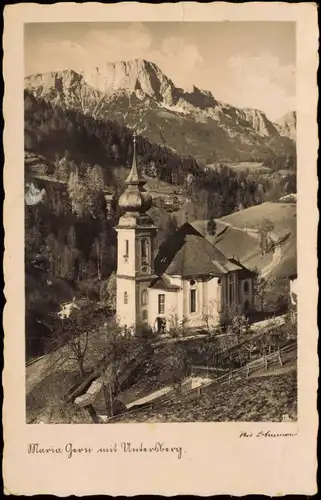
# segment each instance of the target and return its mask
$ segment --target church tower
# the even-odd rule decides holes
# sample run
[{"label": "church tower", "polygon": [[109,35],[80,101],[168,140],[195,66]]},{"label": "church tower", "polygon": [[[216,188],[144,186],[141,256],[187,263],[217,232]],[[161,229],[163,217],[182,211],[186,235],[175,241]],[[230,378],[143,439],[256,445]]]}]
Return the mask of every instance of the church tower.
[{"label": "church tower", "polygon": [[152,220],[146,212],[152,205],[152,198],[144,189],[146,181],[138,170],[136,158],[136,136],[134,132],[133,139],[134,150],[131,170],[125,182],[126,188],[119,199],[119,205],[125,213],[119,220],[118,226],[115,228],[118,234],[117,243],[117,267],[116,284],[117,288],[116,305],[117,320],[120,326],[133,329],[139,324],[149,325],[148,308],[148,288],[154,276],[154,244],[156,228]]}]

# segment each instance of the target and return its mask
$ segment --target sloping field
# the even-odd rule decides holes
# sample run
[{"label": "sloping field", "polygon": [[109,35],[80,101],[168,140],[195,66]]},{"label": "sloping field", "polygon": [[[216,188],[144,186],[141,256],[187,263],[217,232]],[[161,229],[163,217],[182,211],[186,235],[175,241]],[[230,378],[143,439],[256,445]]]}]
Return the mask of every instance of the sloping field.
[{"label": "sloping field", "polygon": [[223,253],[227,258],[234,258],[244,265],[252,269],[261,269],[270,263],[272,258],[272,252],[262,256],[258,242],[258,240],[251,234],[233,227],[226,226],[223,221],[219,220],[217,222],[217,233],[213,236],[206,233],[207,221],[196,221],[192,222],[192,225]]},{"label": "sloping field", "polygon": [[216,387],[210,387],[202,393],[200,397],[196,397],[195,394],[183,396],[168,404],[163,404],[158,407],[143,409],[116,419],[114,423],[123,422],[167,422],[218,421],[222,422],[233,421],[247,421],[278,422],[287,417],[293,420],[297,420],[297,372],[294,370],[290,372],[278,375],[249,379],[245,383],[238,381]]},{"label": "sloping field", "polygon": [[230,224],[235,227],[256,229],[264,219],[268,219],[274,224],[274,232],[280,237],[284,236],[286,233],[294,231],[296,227],[296,203],[288,203],[266,202],[223,217],[222,220]]},{"label": "sloping field", "polygon": [[[259,226],[263,219],[268,219],[273,222],[274,228],[273,232],[279,240],[281,249],[281,261],[271,270],[270,277],[274,277],[290,275],[296,269],[297,239],[296,235],[297,231],[296,210],[296,203],[276,203],[268,202],[260,205],[249,208],[222,218],[222,222],[226,222],[235,227],[255,229]],[[253,268],[253,262],[260,269],[257,258],[250,258],[243,264]]]},{"label": "sloping field", "polygon": [[228,163],[227,166],[231,169],[240,172],[249,170],[249,172],[253,173],[254,171],[258,172],[257,171],[269,173],[271,169],[267,167],[264,167],[262,162],[240,162],[236,163]]},{"label": "sloping field", "polygon": [[147,187],[148,189],[157,191],[160,194],[168,195],[172,194],[175,194],[178,188],[176,188],[178,187],[173,185],[155,178],[149,177],[145,175],[145,177],[147,181]]}]

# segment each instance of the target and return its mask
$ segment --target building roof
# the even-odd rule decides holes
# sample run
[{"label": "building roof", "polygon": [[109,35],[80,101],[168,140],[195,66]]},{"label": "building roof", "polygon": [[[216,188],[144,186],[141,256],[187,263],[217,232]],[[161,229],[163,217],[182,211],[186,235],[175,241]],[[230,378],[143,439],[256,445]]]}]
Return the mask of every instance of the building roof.
[{"label": "building roof", "polygon": [[243,269],[240,265],[228,259],[214,246],[208,241],[192,226],[186,222],[172,235],[162,244],[156,257],[155,262],[155,271],[159,276],[165,273],[169,275],[176,275],[186,277],[209,276],[209,275],[220,276],[232,271],[237,271]]},{"label": "building roof", "polygon": [[152,281],[149,287],[149,288],[165,290],[171,291],[175,291],[180,290],[180,287],[171,283],[168,277],[164,275]]},{"label": "building roof", "polygon": [[228,260],[231,260],[229,261],[239,266],[240,268],[239,272],[238,273],[239,278],[244,279],[242,278],[247,278],[256,276],[257,273],[254,271],[249,269],[244,266],[238,261],[235,259],[233,258]]},{"label": "building roof", "polygon": [[126,212],[131,213],[145,213],[152,205],[152,199],[150,194],[144,190],[144,186],[147,181],[141,174],[137,167],[136,154],[136,135],[134,132],[133,140],[134,148],[132,166],[128,177],[125,182],[127,186],[125,190],[121,195],[118,202],[119,206]]}]

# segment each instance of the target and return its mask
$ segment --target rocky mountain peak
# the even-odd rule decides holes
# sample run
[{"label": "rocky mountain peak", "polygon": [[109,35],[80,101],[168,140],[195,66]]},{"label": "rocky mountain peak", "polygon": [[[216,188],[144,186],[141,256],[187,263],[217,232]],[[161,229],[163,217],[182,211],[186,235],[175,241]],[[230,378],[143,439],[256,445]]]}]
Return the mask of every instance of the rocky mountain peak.
[{"label": "rocky mountain peak", "polygon": [[242,110],[245,115],[246,119],[251,125],[256,132],[262,137],[274,136],[278,134],[276,127],[268,119],[265,114],[265,113],[257,109],[245,108]]},{"label": "rocky mountain peak", "polygon": [[133,59],[128,61],[121,61],[113,63],[106,63],[98,68],[88,68],[82,72],[82,76],[87,84],[105,94],[112,94],[121,90],[126,90],[130,92],[139,91],[143,92],[146,96],[150,97],[160,102],[164,102],[168,104],[172,104],[174,91],[175,87],[173,83],[160,69],[157,65],[149,61],[142,59]]},{"label": "rocky mountain peak", "polygon": [[294,111],[290,111],[292,112],[289,112],[283,116],[276,122],[276,126],[281,136],[287,137],[295,141],[296,139],[296,112]]}]

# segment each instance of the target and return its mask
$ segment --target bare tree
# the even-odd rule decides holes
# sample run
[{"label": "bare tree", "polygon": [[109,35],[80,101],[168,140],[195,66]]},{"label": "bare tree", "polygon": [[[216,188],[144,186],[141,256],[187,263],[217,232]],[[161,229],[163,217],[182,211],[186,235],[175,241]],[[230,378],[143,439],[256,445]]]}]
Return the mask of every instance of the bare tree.
[{"label": "bare tree", "polygon": [[172,337],[179,337],[183,336],[186,332],[187,322],[188,324],[188,319],[184,316],[181,320],[175,310],[173,310],[169,318],[169,323],[170,333]]},{"label": "bare tree", "polygon": [[100,301],[107,305],[107,307],[114,311],[116,310],[116,276],[115,272],[113,272],[108,279],[102,283],[100,290]]},{"label": "bare tree", "polygon": [[186,372],[186,364],[184,352],[177,343],[173,344],[168,344],[164,351],[164,356],[161,362],[161,372],[164,382],[169,383],[177,393],[181,392],[182,382],[185,376]]},{"label": "bare tree", "polygon": [[264,219],[258,228],[259,238],[259,242],[262,256],[266,254],[271,248],[271,234],[274,228],[274,225],[271,220],[267,219]]},{"label": "bare tree", "polygon": [[[103,329],[105,311],[96,307],[90,303],[86,303],[79,307],[73,307],[68,318],[61,319],[61,328],[60,332],[55,332],[55,338],[51,339],[53,345],[60,348],[60,362],[69,363],[76,362],[81,376],[86,376],[85,362],[87,357],[93,353],[93,343],[89,342],[91,337],[97,334],[98,330]],[[96,356],[99,354],[96,352]]]},{"label": "bare tree", "polygon": [[206,329],[209,333],[210,335],[215,330],[215,326],[217,318],[216,312],[217,310],[217,300],[213,300],[209,302],[207,306],[204,306],[202,314],[202,320],[204,324]]},{"label": "bare tree", "polygon": [[254,281],[254,301],[257,308],[261,311],[263,311],[266,303],[266,298],[268,287],[268,281],[264,278],[258,274],[257,274]]},{"label": "bare tree", "polygon": [[250,332],[250,330],[249,319],[247,318],[243,315],[238,315],[240,316],[235,316],[232,320],[229,326],[229,331],[234,334],[235,334],[238,341],[238,343],[241,339],[241,337],[247,336]]}]

